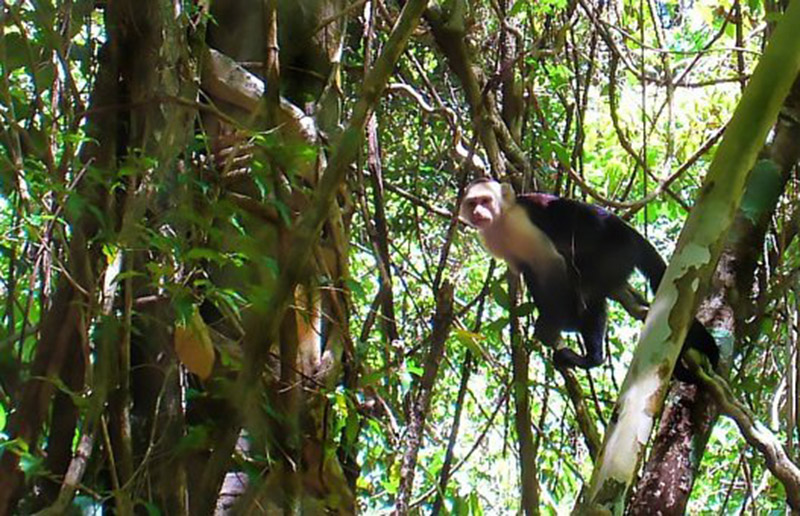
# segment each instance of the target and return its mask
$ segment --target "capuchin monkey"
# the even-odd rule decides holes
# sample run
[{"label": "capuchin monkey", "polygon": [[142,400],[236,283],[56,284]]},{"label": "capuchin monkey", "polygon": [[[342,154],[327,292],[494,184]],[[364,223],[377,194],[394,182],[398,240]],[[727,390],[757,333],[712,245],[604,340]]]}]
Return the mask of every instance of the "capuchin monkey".
[{"label": "capuchin monkey", "polygon": [[[635,267],[648,278],[651,288],[655,292],[664,274],[666,264],[654,248],[644,237],[618,217],[598,207],[542,193],[516,195],[511,186],[486,178],[480,178],[468,186],[460,208],[460,216],[479,231],[485,245],[491,254],[506,261],[515,272],[521,272],[540,314],[535,325],[535,336],[546,344],[555,347],[563,330],[578,331],[585,342],[586,355],[582,356],[567,348],[557,349],[554,354],[554,362],[560,366],[576,366],[587,369],[600,365],[603,360],[603,342],[606,324],[606,297],[624,285]],[[704,353],[716,368],[719,358],[719,352],[714,337],[695,319],[688,332],[685,343]],[[694,383],[694,377],[679,361],[675,369],[676,379]]]}]

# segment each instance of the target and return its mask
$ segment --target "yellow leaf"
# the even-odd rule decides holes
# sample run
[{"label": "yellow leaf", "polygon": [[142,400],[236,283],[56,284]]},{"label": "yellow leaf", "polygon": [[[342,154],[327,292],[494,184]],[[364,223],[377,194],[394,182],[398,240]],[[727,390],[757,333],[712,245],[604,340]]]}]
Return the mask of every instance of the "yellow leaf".
[{"label": "yellow leaf", "polygon": [[196,308],[192,314],[187,325],[177,325],[174,334],[174,344],[176,353],[180,361],[185,365],[188,370],[203,379],[207,379],[211,374],[215,359],[214,349],[207,327]]},{"label": "yellow leaf", "polygon": [[474,356],[484,358],[488,355],[484,348],[482,347],[481,342],[486,339],[483,335],[465,330],[461,329],[456,329],[454,333],[457,340],[471,351]]}]

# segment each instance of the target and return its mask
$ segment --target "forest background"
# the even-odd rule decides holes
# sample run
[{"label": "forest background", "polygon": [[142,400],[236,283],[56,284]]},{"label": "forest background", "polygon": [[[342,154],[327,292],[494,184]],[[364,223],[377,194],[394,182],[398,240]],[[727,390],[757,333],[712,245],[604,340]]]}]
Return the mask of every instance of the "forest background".
[{"label": "forest background", "polygon": [[[800,513],[800,325],[798,162],[800,157],[799,4],[767,0],[440,0],[113,0],[6,0],[0,8],[0,514],[222,514],[233,513],[556,514],[604,509],[639,514]],[[488,173],[514,184],[518,191],[544,191],[602,206],[634,225],[672,262],[646,327],[669,330],[639,338],[648,292],[640,276],[611,303],[604,365],[589,372],[554,369],[551,350],[532,338],[536,311],[517,279],[489,257],[454,213],[467,182]],[[687,322],[694,311],[719,342],[723,357],[718,376],[705,373],[697,386],[668,381]],[[564,334],[567,345],[579,350],[577,336]]]}]

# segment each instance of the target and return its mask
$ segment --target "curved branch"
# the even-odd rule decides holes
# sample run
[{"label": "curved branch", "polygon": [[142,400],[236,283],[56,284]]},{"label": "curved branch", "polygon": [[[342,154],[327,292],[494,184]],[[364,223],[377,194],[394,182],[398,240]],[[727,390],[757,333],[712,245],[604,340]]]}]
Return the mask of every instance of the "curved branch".
[{"label": "curved branch", "polygon": [[732,390],[724,378],[715,373],[707,362],[707,358],[690,347],[683,355],[682,359],[697,378],[714,399],[722,413],[732,419],[737,425],[746,441],[763,455],[767,467],[784,486],[788,503],[794,513],[800,512],[800,468],[792,462],[779,440],[765,425],[758,421],[748,408],[736,398]]}]

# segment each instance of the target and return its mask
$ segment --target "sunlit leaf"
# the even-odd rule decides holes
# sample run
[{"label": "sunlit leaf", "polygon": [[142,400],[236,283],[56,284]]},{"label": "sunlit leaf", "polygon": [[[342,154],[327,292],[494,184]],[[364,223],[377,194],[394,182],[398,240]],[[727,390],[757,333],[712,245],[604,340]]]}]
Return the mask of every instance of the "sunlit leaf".
[{"label": "sunlit leaf", "polygon": [[198,310],[195,308],[187,323],[176,325],[174,335],[174,344],[176,353],[178,357],[188,370],[203,379],[207,379],[211,374],[215,360],[215,354],[209,331]]},{"label": "sunlit leaf", "polygon": [[424,373],[424,368],[410,362],[409,361],[406,365],[406,367],[407,371],[413,375],[421,377]]},{"label": "sunlit leaf", "polygon": [[469,349],[472,354],[477,357],[485,357],[487,354],[481,343],[485,338],[483,335],[465,330],[461,329],[455,329],[454,334],[459,343],[460,343]]}]

